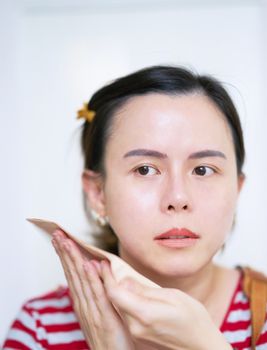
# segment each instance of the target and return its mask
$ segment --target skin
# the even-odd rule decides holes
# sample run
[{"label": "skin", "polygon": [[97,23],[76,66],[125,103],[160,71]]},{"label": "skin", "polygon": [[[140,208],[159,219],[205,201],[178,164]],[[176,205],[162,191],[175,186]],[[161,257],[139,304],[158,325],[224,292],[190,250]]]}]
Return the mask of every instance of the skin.
[{"label": "skin", "polygon": [[[209,349],[213,339],[217,349],[229,349],[214,324],[219,327],[239,276],[237,271],[213,265],[212,258],[222,246],[231,230],[237,202],[244,178],[237,175],[236,162],[232,137],[229,127],[223,115],[207,97],[200,94],[192,94],[184,96],[171,96],[159,94],[150,94],[132,98],[116,114],[112,128],[112,133],[107,144],[104,162],[107,175],[105,179],[91,171],[87,170],[83,172],[83,185],[90,207],[103,216],[107,216],[112,227],[119,239],[120,256],[138,271],[164,288],[155,291],[132,283],[130,288],[116,284],[107,266],[96,265],[84,275],[80,267],[84,258],[80,254],[73,243],[67,240],[71,248],[67,251],[64,247],[64,237],[55,236],[54,243],[60,256],[69,285],[75,285],[84,279],[89,280],[88,285],[99,287],[103,281],[102,300],[95,305],[113,303],[121,312],[125,322],[115,322],[114,308],[110,311],[116,325],[112,332],[116,329],[129,346],[133,345],[124,327],[124,323],[134,339],[146,341],[138,345],[137,349],[195,349]],[[173,228],[186,228],[198,234],[200,238],[194,246],[174,249],[158,245],[154,237]],[[128,152],[137,149],[155,150],[165,155],[164,157],[138,156],[124,156]],[[195,337],[196,344],[184,336],[190,334],[191,326],[197,318],[203,320],[203,327]],[[167,338],[160,344],[158,335],[159,325],[166,327]],[[202,157],[199,153],[207,150],[219,152],[224,156],[215,155]],[[146,315],[140,320],[140,312],[151,302],[150,315]],[[85,300],[91,296],[80,292],[80,300]],[[208,345],[203,342],[203,334],[207,334]],[[92,325],[82,327],[87,334]],[[104,349],[107,344],[99,344],[97,348]],[[93,342],[92,335],[88,336],[88,342]],[[168,304],[168,300],[174,300],[173,304]],[[188,317],[188,309],[193,317]],[[178,337],[177,329],[182,330]],[[81,314],[77,306],[76,313]],[[72,259],[68,258],[72,251]],[[120,349],[114,345],[112,349]]]}]

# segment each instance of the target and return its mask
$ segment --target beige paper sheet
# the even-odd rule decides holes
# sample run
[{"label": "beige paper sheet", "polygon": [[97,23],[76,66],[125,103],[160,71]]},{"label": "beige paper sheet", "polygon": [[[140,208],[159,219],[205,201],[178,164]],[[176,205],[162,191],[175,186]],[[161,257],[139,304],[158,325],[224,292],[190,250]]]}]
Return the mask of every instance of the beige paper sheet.
[{"label": "beige paper sheet", "polygon": [[40,229],[51,235],[55,230],[59,229],[63,231],[68,237],[78,244],[81,249],[87,253],[89,259],[92,258],[99,260],[107,259],[110,263],[112,272],[114,277],[117,282],[119,282],[126,278],[130,278],[150,287],[160,288],[160,286],[150,280],[139,273],[135,270],[123,260],[117,256],[94,246],[84,242],[66,231],[63,227],[54,222],[49,221],[40,219],[32,218],[28,218],[27,220],[38,227]]}]

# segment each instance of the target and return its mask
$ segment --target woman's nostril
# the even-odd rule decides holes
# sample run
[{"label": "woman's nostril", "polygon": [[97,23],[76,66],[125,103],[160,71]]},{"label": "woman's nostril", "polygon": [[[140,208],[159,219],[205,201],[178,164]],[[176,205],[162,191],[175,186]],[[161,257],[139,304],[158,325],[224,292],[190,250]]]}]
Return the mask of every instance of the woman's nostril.
[{"label": "woman's nostril", "polygon": [[[168,208],[169,212],[171,210],[175,210],[175,207],[173,205],[169,205]],[[186,205],[182,206],[183,211],[184,210],[187,210],[188,209],[188,205]]]}]

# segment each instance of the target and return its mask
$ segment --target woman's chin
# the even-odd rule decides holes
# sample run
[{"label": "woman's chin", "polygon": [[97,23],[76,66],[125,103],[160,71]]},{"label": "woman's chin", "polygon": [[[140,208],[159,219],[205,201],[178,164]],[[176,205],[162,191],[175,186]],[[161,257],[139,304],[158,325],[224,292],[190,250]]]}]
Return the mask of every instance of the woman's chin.
[{"label": "woman's chin", "polygon": [[177,280],[182,279],[189,278],[195,275],[200,267],[183,263],[179,264],[167,264],[166,262],[162,264],[154,264],[153,266],[149,266],[140,273],[144,274],[148,278],[152,280],[156,283],[162,286],[168,287],[175,287],[175,284],[177,284]]}]

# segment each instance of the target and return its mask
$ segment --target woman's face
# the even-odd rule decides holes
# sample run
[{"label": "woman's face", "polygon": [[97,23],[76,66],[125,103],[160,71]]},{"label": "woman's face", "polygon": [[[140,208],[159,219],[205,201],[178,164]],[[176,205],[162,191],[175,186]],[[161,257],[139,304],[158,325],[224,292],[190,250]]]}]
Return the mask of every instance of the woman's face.
[{"label": "woman's face", "polygon": [[[159,94],[151,94],[144,96],[135,97],[128,101],[114,118],[113,131],[106,148],[105,165],[107,175],[103,191],[106,214],[109,218],[110,224],[119,238],[121,257],[142,273],[147,275],[186,276],[193,274],[209,263],[214,255],[222,246],[232,226],[241,181],[237,175],[236,162],[231,132],[222,114],[208,98],[200,94],[192,94],[184,96],[171,96]],[[174,228],[190,230],[199,237],[195,239],[175,236],[163,239],[154,239],[159,235]],[[187,235],[187,231],[177,231],[179,235]]]}]

